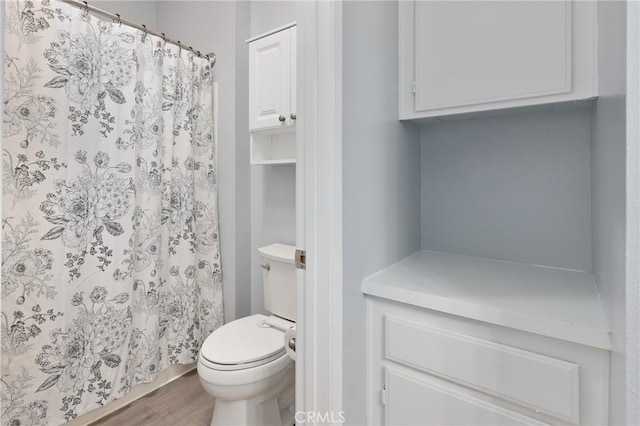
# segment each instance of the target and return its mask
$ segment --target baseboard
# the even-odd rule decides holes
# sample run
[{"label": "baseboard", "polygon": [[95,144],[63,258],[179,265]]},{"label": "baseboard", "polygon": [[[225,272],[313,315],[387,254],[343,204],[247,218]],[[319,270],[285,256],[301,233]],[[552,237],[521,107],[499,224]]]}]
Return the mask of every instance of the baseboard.
[{"label": "baseboard", "polygon": [[112,401],[104,406],[89,412],[67,423],[68,426],[87,426],[115,412],[137,400],[157,390],[167,384],[194,370],[197,364],[195,361],[194,363],[182,365],[171,365],[159,375],[157,379],[150,383],[137,385],[131,392],[119,399]]}]

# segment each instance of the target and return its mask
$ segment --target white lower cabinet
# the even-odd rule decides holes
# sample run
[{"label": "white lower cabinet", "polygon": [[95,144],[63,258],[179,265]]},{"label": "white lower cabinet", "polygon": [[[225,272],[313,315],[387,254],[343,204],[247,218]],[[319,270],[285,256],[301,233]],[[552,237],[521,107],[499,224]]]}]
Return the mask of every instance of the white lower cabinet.
[{"label": "white lower cabinet", "polygon": [[374,297],[367,296],[368,321],[369,369],[368,399],[369,425],[521,425],[560,424],[600,425],[608,423],[608,374],[609,352],[605,350],[446,314]]}]

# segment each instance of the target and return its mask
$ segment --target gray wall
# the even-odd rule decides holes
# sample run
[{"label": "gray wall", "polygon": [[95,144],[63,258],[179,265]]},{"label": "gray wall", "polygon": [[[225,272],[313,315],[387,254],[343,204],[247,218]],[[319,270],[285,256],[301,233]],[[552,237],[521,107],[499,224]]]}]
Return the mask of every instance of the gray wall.
[{"label": "gray wall", "polygon": [[365,417],[366,349],[365,305],[362,290],[363,278],[418,250],[420,246],[420,149],[418,128],[398,121],[397,65],[397,3],[385,1],[369,2],[344,2],[343,7],[343,171],[343,308],[344,340],[343,389],[345,416],[348,424],[359,425],[368,424]]},{"label": "gray wall", "polygon": [[610,423],[617,425],[626,424],[625,413],[626,372],[625,367],[625,225],[625,158],[626,142],[625,138],[626,42],[626,5],[622,2],[609,1],[599,3],[599,98],[592,117],[592,194],[593,236],[593,269],[604,306],[612,331],[612,348],[610,374]]},{"label": "gray wall", "polygon": [[262,271],[260,267],[260,257],[257,249],[272,243],[278,243],[295,245],[295,165],[287,165],[271,166],[252,166],[251,175],[251,200],[252,204],[251,217],[251,313],[264,313]]},{"label": "gray wall", "polygon": [[[251,287],[251,313],[261,313],[265,312],[263,304],[263,285],[258,248],[272,243],[295,244],[295,165],[275,165],[259,166],[251,166]],[[250,36],[253,37],[282,26],[296,20],[296,3],[292,1],[251,1],[250,6]],[[249,136],[246,130],[246,146],[249,147]]]},{"label": "gray wall", "polygon": [[219,83],[218,110],[218,170],[220,232],[223,279],[225,303],[225,317],[227,321],[250,314],[250,287],[249,240],[250,182],[248,149],[246,144],[248,84],[246,60],[247,52],[244,40],[249,37],[249,8],[246,2],[216,1],[174,1],[157,2],[157,26],[171,38],[180,40],[185,44],[203,52],[214,51],[217,55],[217,62],[214,71],[215,80]]},{"label": "gray wall", "polygon": [[250,27],[251,37],[256,36],[282,26],[289,23],[296,21],[296,2],[291,0],[285,1],[254,1],[250,2],[250,7],[251,23]]},{"label": "gray wall", "polygon": [[249,114],[249,64],[248,47],[245,42],[250,33],[250,3],[245,1],[238,1],[234,3],[236,8],[235,31],[235,76],[236,80],[235,101],[236,110],[235,115],[236,182],[235,189],[236,204],[235,208],[236,226],[236,250],[235,254],[236,262],[236,319],[251,314],[251,270],[249,250],[251,250],[251,236],[250,232],[252,207],[250,194],[251,190],[251,172],[249,163],[250,147],[248,140]]},{"label": "gray wall", "polygon": [[564,110],[551,112],[527,111],[497,118],[461,121],[430,126],[422,129],[422,172],[421,181],[422,203],[422,249],[591,271],[590,164],[590,111],[586,107],[578,110]]},{"label": "gray wall", "polygon": [[113,13],[118,13],[123,18],[137,23],[144,24],[151,30],[158,30],[162,32],[164,30],[159,30],[157,26],[157,1],[137,1],[109,0],[96,0],[89,3],[92,5],[110,12]]}]

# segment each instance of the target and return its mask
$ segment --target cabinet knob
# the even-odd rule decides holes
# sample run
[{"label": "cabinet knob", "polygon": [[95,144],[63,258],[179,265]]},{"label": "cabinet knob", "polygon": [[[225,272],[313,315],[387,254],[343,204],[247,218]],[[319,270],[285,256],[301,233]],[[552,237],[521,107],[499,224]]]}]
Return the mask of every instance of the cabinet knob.
[{"label": "cabinet knob", "polygon": [[291,113],[290,117],[292,121],[293,120],[296,120],[297,117],[295,113]]},{"label": "cabinet knob", "polygon": [[279,121],[282,122],[284,122],[286,119],[284,115],[280,115],[279,117]]}]

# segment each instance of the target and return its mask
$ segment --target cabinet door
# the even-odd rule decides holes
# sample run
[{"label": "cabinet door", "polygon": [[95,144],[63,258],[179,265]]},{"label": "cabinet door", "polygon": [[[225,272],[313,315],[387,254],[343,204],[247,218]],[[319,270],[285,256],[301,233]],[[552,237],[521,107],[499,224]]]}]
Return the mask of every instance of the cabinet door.
[{"label": "cabinet door", "polygon": [[433,380],[427,375],[417,374],[410,376],[390,368],[386,370],[387,400],[385,425],[419,425],[423,426],[432,425],[489,425],[493,426],[538,425],[545,424],[531,418],[460,392],[444,381]]},{"label": "cabinet door", "polygon": [[417,112],[552,95],[570,92],[572,87],[572,1],[483,1],[417,1],[414,6],[415,32],[415,111]]},{"label": "cabinet door", "polygon": [[290,31],[281,31],[250,43],[250,56],[249,60],[250,72],[250,130],[257,130],[269,128],[284,127],[288,125],[290,110]]}]

